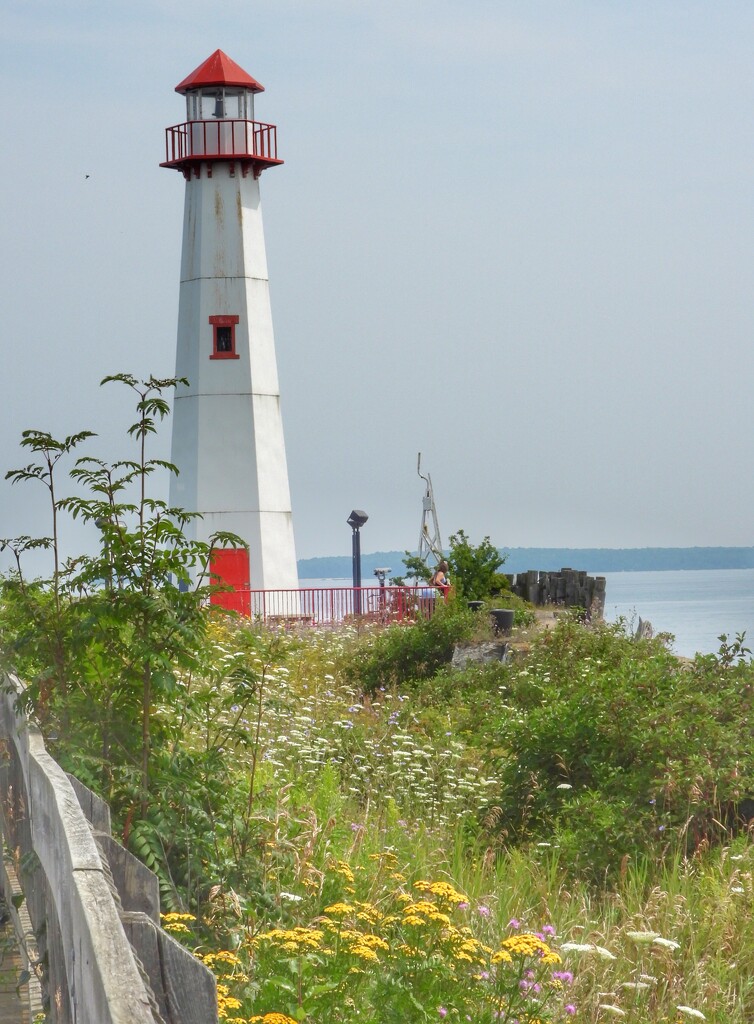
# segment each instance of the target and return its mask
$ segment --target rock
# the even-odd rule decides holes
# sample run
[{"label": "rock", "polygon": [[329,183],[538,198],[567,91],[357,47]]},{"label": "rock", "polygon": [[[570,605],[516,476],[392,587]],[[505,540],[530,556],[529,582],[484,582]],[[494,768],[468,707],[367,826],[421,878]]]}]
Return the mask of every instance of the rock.
[{"label": "rock", "polygon": [[508,657],[508,644],[504,642],[486,641],[477,643],[457,644],[454,649],[451,664],[453,669],[462,669],[475,664],[484,664],[494,662],[506,662]]},{"label": "rock", "polygon": [[651,639],[654,635],[654,631],[652,625],[649,621],[646,621],[639,617],[637,628],[634,635],[634,640]]}]

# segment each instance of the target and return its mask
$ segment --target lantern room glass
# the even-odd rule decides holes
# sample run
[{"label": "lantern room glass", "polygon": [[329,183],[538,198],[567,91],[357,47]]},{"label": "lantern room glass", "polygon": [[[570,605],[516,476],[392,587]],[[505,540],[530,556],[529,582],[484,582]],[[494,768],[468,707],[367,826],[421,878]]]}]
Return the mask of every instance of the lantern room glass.
[{"label": "lantern room glass", "polygon": [[200,89],[187,91],[186,96],[188,121],[240,120],[254,120],[254,95],[251,90],[228,86],[212,86]]}]

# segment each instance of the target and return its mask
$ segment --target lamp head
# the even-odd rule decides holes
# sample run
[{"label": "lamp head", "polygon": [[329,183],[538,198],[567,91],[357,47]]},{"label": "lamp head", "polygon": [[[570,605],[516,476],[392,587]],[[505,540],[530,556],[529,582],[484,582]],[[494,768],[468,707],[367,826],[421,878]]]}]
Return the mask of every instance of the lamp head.
[{"label": "lamp head", "polygon": [[366,523],[368,519],[368,514],[362,510],[353,509],[351,512],[346,522],[355,530],[358,529]]}]

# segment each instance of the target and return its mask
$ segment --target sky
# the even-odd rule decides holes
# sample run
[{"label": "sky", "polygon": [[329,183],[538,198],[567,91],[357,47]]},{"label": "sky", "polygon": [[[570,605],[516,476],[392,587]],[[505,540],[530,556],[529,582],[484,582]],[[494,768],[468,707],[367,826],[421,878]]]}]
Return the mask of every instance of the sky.
[{"label": "sky", "polygon": [[[443,538],[461,527],[475,543],[487,534],[499,547],[624,547],[752,544],[754,324],[754,6],[750,2],[651,0],[227,0],[221,5],[182,0],[3,1],[3,183],[0,193],[2,346],[0,463],[3,473],[29,461],[18,445],[21,429],[97,432],[88,453],[110,459],[125,453],[132,406],[124,390],[98,382],[109,373],[168,376],[174,371],[184,180],[162,167],[165,127],[184,120],[185,103],[173,87],[219,47],[266,87],[256,104],[257,119],[277,124],[281,166],[264,172],[260,184],[298,557],[350,553],[350,509],[367,510],[362,551],[402,550],[418,544],[423,486],[416,473],[418,451],[432,477]],[[0,480],[0,537],[50,533],[43,489]],[[80,525],[65,525],[63,545],[71,555],[82,541]],[[169,458],[168,423],[152,452]]]}]

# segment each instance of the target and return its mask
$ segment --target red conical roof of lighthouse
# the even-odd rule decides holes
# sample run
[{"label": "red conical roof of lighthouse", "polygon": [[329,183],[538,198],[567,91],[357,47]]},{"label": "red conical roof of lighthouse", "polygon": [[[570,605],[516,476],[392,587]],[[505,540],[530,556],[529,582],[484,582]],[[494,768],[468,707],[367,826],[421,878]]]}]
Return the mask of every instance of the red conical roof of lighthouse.
[{"label": "red conical roof of lighthouse", "polygon": [[217,49],[214,53],[181,82],[174,91],[185,94],[189,89],[225,85],[245,88],[253,92],[259,92],[264,91],[264,87],[239,66],[221,50]]}]

